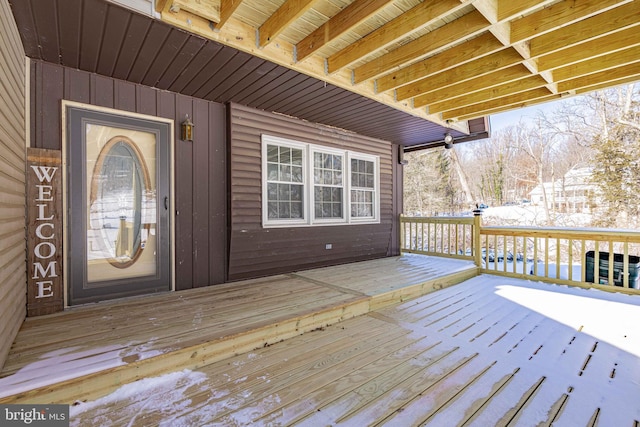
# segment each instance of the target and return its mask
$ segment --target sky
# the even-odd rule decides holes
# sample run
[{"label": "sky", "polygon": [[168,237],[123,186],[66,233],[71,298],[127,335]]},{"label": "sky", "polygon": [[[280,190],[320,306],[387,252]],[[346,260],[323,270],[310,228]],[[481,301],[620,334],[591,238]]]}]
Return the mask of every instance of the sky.
[{"label": "sky", "polygon": [[525,123],[531,121],[541,112],[546,113],[550,113],[559,108],[562,103],[570,99],[561,99],[528,107],[513,110],[493,115],[490,116],[491,126],[491,130],[494,132],[517,124],[521,121]]}]

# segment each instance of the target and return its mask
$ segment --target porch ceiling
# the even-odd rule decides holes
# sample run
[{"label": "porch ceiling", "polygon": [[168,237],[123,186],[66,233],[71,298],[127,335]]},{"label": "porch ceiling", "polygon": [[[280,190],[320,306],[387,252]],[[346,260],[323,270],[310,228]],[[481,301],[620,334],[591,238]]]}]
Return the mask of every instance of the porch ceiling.
[{"label": "porch ceiling", "polygon": [[[27,56],[90,72],[220,103],[233,102],[340,128],[407,146],[423,145],[427,147],[441,145],[445,132],[451,132],[457,142],[488,137],[488,123],[482,118],[452,126],[434,122],[346,89],[334,83],[322,81],[315,76],[300,72],[249,52],[201,36],[105,0],[58,0],[54,2],[34,0],[9,0]],[[140,4],[148,0],[135,0]]]},{"label": "porch ceiling", "polygon": [[[28,56],[218,102],[232,101],[354,131],[409,146],[442,144],[443,133],[450,129],[458,140],[487,137],[487,115],[628,82],[640,80],[640,38],[636,37],[640,20],[640,1],[626,0],[280,0],[155,0],[156,15],[144,17],[101,0],[60,0],[56,2],[10,1]],[[144,3],[150,0],[111,0],[131,5]]]},{"label": "porch ceiling", "polygon": [[156,0],[156,10],[161,13],[162,20],[368,97],[438,123],[446,122],[453,126],[462,121],[640,79],[640,38],[637,33],[640,22],[640,1],[622,0],[257,0]]}]

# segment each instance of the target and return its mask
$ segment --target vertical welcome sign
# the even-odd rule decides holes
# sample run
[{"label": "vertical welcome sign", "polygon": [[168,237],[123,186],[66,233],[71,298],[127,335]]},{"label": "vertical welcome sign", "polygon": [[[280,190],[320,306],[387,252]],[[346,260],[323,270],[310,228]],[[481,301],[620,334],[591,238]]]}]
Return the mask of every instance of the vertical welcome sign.
[{"label": "vertical welcome sign", "polygon": [[62,280],[62,241],[63,237],[62,222],[62,184],[61,151],[29,148],[27,152],[27,273],[27,316],[35,316],[53,313],[64,309],[64,298]]}]

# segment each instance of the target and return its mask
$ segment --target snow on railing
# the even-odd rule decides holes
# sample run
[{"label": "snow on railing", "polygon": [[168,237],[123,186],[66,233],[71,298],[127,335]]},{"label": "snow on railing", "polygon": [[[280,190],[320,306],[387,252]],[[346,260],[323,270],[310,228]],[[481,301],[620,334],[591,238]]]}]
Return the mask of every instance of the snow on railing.
[{"label": "snow on railing", "polygon": [[474,260],[482,273],[539,280],[547,282],[631,293],[640,293],[640,232],[624,230],[581,228],[481,226],[479,211],[474,217],[400,217],[401,252]]}]

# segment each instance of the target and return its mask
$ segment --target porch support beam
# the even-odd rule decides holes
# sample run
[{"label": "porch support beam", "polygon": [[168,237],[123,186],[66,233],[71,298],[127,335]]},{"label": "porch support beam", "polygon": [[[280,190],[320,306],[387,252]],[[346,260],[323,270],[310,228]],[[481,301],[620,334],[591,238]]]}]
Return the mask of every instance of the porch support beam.
[{"label": "porch support beam", "polygon": [[218,30],[222,28],[229,19],[240,5],[242,2],[242,0],[220,0],[220,19],[216,27]]},{"label": "porch support beam", "polygon": [[265,47],[270,43],[290,25],[311,8],[316,0],[287,0],[283,5],[260,26],[258,30],[259,36],[258,42],[260,47]]},{"label": "porch support beam", "polygon": [[460,83],[498,71],[523,62],[522,56],[515,50],[511,48],[507,48],[492,54],[449,70],[445,73],[439,73],[438,75],[423,79],[409,85],[397,89],[396,95],[398,100],[403,100],[411,97],[430,92]]},{"label": "porch support beam", "polygon": [[452,46],[462,38],[469,37],[484,32],[488,23],[485,17],[479,11],[473,11],[437,29],[432,31],[405,45],[371,61],[354,69],[354,80],[357,84],[381,75],[395,68],[405,66]]},{"label": "porch support beam", "polygon": [[379,12],[379,10],[390,4],[394,0],[356,0],[328,21],[319,27],[296,45],[297,61],[301,61],[334,40]]},{"label": "porch support beam", "polygon": [[336,53],[328,57],[328,73],[335,73],[362,58],[385,48],[407,36],[407,34],[417,31],[430,25],[450,13],[462,8],[463,4],[458,0],[427,0],[411,9],[404,14],[390,21],[381,27]]}]

